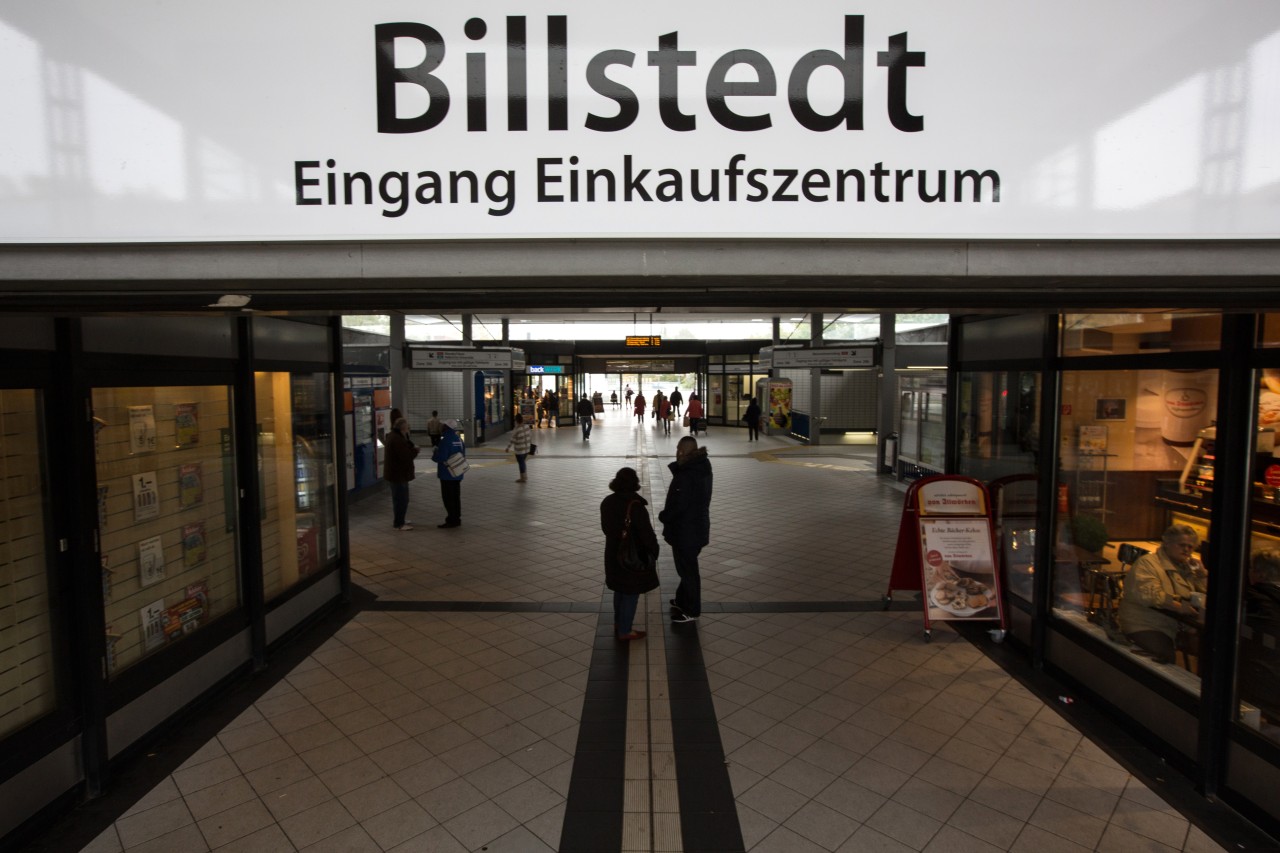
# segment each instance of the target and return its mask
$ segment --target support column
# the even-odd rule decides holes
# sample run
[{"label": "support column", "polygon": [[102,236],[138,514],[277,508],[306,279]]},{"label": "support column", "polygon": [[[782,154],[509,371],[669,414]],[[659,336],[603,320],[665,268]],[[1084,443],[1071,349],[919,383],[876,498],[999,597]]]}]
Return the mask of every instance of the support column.
[{"label": "support column", "polygon": [[[478,440],[479,426],[476,422],[475,413],[475,393],[474,389],[475,375],[475,369],[463,369],[462,374],[462,389],[463,411],[460,425],[465,432],[467,445],[474,447]],[[473,346],[473,315],[464,313],[461,317],[461,322],[464,346]]]},{"label": "support column", "polygon": [[[810,417],[811,421],[809,446],[817,446],[821,444],[822,407],[821,380],[821,368],[815,367],[810,369]],[[820,348],[823,343],[823,331],[824,315],[820,313],[814,313],[810,315],[811,325],[811,347],[815,349]]]},{"label": "support column", "polygon": [[879,375],[878,391],[877,438],[879,446],[879,464],[882,472],[888,467],[886,457],[886,444],[888,437],[896,428],[894,412],[897,397],[896,380],[896,314],[880,314],[880,329],[879,333],[882,349],[881,365]]},{"label": "support column", "polygon": [[[389,335],[389,361],[391,388],[391,406],[397,408],[408,417],[406,405],[406,396],[407,373],[404,366],[405,360],[404,356],[406,319],[404,314],[399,312],[390,314]],[[388,430],[393,425],[387,424]],[[425,422],[425,417],[421,420]]]}]

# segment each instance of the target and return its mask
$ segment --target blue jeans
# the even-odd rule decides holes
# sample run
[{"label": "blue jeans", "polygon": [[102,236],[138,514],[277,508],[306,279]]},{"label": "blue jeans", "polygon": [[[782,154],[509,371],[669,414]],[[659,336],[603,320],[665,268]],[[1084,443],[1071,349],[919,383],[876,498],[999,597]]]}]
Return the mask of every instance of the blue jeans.
[{"label": "blue jeans", "polygon": [[389,482],[393,507],[393,526],[398,529],[404,525],[409,503],[409,483]]},{"label": "blue jeans", "polygon": [[632,631],[635,614],[637,610],[639,595],[614,591],[613,596],[614,616],[617,636],[625,635]]},{"label": "blue jeans", "polygon": [[589,438],[592,430],[593,417],[581,416],[581,426],[584,439]]},{"label": "blue jeans", "polygon": [[689,616],[701,616],[700,574],[698,560],[701,546],[679,546],[672,543],[672,555],[675,568],[680,579],[674,598],[676,606]]},{"label": "blue jeans", "polygon": [[522,477],[526,474],[526,464],[527,454],[516,454],[515,458],[517,462],[519,471]]}]

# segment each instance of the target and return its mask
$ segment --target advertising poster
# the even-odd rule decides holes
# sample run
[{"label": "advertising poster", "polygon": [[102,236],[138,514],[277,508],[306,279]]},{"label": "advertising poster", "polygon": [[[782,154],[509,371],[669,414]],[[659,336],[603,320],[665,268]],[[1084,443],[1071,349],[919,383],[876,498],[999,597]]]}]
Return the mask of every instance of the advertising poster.
[{"label": "advertising poster", "polygon": [[205,527],[203,521],[185,525],[182,529],[182,546],[184,567],[189,569],[199,565],[205,561],[207,554]]},{"label": "advertising poster", "polygon": [[165,566],[162,537],[157,536],[139,542],[139,577],[142,588],[150,586],[164,579],[165,575]]},{"label": "advertising poster", "polygon": [[945,478],[939,478],[919,484],[918,492],[918,502],[920,515],[979,515],[986,513],[986,502],[981,487],[968,481]]},{"label": "advertising poster", "polygon": [[207,579],[186,587],[186,597],[180,602],[166,611],[163,632],[166,640],[173,640],[180,636],[194,632],[205,621],[208,610],[208,588]]},{"label": "advertising poster", "polygon": [[191,463],[182,465],[179,470],[179,496],[180,506],[185,509],[198,505],[203,502],[202,471],[201,463]]},{"label": "advertising poster", "polygon": [[152,471],[138,474],[132,477],[135,519],[135,523],[159,517],[160,503],[156,473]]},{"label": "advertising poster", "polygon": [[150,652],[164,645],[166,641],[165,626],[167,619],[167,612],[164,605],[164,599],[160,598],[139,610],[144,650]]},{"label": "advertising poster", "polygon": [[781,430],[785,432],[791,430],[792,388],[789,383],[784,385],[771,383],[769,387],[769,417],[771,429]]},{"label": "advertising poster", "polygon": [[105,647],[107,667],[108,672],[114,672],[116,668],[116,646],[121,638],[121,634],[115,633],[112,624],[107,624],[105,630]]},{"label": "advertising poster", "polygon": [[984,518],[921,518],[920,528],[923,580],[930,620],[994,619],[998,617],[997,609],[998,595],[995,578],[995,565],[992,552],[990,522]]},{"label": "advertising poster", "polygon": [[129,407],[129,419],[130,453],[135,454],[156,451],[156,432],[154,412],[154,407],[150,405]]},{"label": "advertising poster", "polygon": [[318,541],[318,528],[310,526],[298,528],[296,537],[298,570],[301,576],[306,576],[315,572],[319,566]]},{"label": "advertising poster", "polygon": [[1079,429],[1078,442],[1078,449],[1086,453],[1104,453],[1107,449],[1107,427],[1103,425],[1081,425]]},{"label": "advertising poster", "polygon": [[199,443],[199,403],[181,403],[175,405],[175,443],[177,447],[189,447]]}]

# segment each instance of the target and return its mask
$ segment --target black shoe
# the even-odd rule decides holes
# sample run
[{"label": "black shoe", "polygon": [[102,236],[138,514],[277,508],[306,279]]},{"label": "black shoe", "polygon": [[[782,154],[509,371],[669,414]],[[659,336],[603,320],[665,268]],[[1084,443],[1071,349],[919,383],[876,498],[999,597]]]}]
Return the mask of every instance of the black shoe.
[{"label": "black shoe", "polygon": [[696,622],[698,618],[697,616],[693,616],[683,612],[681,612],[672,617],[672,624],[683,624]]},{"label": "black shoe", "polygon": [[453,528],[458,527],[461,525],[460,521],[456,522],[446,522],[439,525],[438,524],[438,528]]}]

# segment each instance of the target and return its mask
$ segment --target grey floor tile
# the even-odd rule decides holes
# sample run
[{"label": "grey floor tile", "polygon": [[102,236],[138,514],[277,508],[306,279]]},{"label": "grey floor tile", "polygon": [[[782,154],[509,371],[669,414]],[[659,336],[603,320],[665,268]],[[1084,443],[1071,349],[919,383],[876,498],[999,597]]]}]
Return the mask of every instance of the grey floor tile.
[{"label": "grey floor tile", "polygon": [[280,825],[296,848],[302,849],[356,825],[355,819],[337,802],[333,801],[313,807],[280,821]]},{"label": "grey floor tile", "polygon": [[180,798],[156,805],[149,809],[131,814],[116,821],[116,828],[119,834],[121,844],[126,850],[138,846],[183,827],[194,824],[194,820],[184,801]]},{"label": "grey floor tile", "polygon": [[362,820],[362,828],[385,850],[390,849],[422,834],[438,825],[437,821],[416,802],[406,801],[380,811],[372,817]]},{"label": "grey floor tile", "polygon": [[468,849],[474,850],[487,843],[505,835],[518,825],[517,821],[493,803],[486,801],[442,823],[446,829]]},{"label": "grey floor tile", "polygon": [[205,818],[197,823],[210,849],[226,845],[275,823],[275,819],[263,804],[255,798]]},{"label": "grey floor tile", "polygon": [[[240,853],[262,850],[538,851],[558,848],[597,614],[370,610],[360,613],[137,804],[95,844],[110,853],[128,836],[138,849],[203,849],[207,843]],[[1217,850],[1216,845],[945,624],[924,645],[917,613],[711,613],[698,625],[741,825],[749,851],[903,851],[1078,850]],[[897,529],[902,493],[856,470],[759,463],[734,444],[716,455],[717,489],[713,542],[704,553],[704,596],[709,602],[843,601],[879,598],[893,553],[883,531]],[[612,451],[603,425],[589,457],[555,453],[556,441],[581,442],[575,431],[541,435],[548,451],[526,489],[486,481],[483,466],[468,481],[468,524],[453,537],[410,537],[391,531],[378,500],[351,507],[355,581],[384,600],[600,602],[599,542],[537,535],[513,562],[507,538],[487,534],[523,517],[525,501],[594,478],[603,484],[638,448],[652,494],[663,493],[668,449],[625,425]],[[754,557],[762,508],[803,547],[784,548],[766,560]],[[568,529],[595,530],[596,501],[559,503],[560,523]],[[418,488],[410,511],[429,520],[440,508],[430,489]],[[855,567],[847,564],[850,537],[867,545]]]}]

